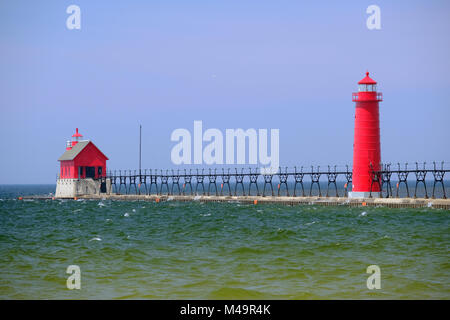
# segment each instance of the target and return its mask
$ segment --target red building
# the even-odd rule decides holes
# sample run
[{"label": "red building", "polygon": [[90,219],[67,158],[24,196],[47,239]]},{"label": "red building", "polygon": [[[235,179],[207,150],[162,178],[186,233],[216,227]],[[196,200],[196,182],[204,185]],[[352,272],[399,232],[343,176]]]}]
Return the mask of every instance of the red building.
[{"label": "red building", "polygon": [[57,160],[60,161],[60,179],[73,179],[94,178],[105,177],[106,173],[106,162],[108,159],[90,140],[81,140],[82,136],[76,128],[76,133],[72,137],[72,141],[67,142],[65,153]]},{"label": "red building", "polygon": [[355,197],[366,197],[370,195],[371,186],[374,193],[381,192],[378,184],[372,185],[372,179],[370,170],[379,171],[381,159],[380,134],[379,107],[379,102],[382,101],[382,93],[377,91],[377,82],[369,77],[368,71],[365,78],[358,82],[358,93],[353,93],[352,100],[356,103],[354,136],[353,159],[353,174],[352,191],[348,196]]}]

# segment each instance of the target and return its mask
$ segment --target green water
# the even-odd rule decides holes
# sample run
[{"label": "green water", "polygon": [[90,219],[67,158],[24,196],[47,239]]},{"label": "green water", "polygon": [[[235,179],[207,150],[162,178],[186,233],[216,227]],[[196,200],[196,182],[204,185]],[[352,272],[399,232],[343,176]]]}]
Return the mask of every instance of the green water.
[{"label": "green water", "polygon": [[[248,205],[236,203],[167,203],[92,201],[19,201],[4,198],[0,202],[0,299],[109,299],[113,298],[186,299],[384,299],[450,298],[449,227],[450,211],[430,208],[414,209],[362,208],[306,206]],[[66,267],[75,264],[81,268],[81,290],[69,290],[66,286]],[[375,264],[381,268],[381,290],[369,290],[366,285],[367,276],[366,267]]]}]

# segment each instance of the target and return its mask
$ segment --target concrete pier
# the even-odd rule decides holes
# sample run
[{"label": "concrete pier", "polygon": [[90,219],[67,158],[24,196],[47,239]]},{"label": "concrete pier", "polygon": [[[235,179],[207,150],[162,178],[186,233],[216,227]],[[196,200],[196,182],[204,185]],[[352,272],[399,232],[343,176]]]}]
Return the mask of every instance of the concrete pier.
[{"label": "concrete pier", "polygon": [[[91,178],[87,178],[83,179],[58,179],[56,188],[55,197],[58,198],[70,198],[77,197],[83,195],[91,195],[100,194],[101,190],[101,185],[102,183],[99,179],[95,180]],[[111,183],[110,179],[105,179],[105,191],[108,193],[111,189]]]},{"label": "concrete pier", "polygon": [[336,197],[310,197],[264,196],[215,196],[175,195],[171,196],[165,195],[132,195],[102,194],[100,195],[89,195],[79,196],[78,199],[100,200],[104,199],[122,201],[149,201],[156,202],[173,201],[186,202],[190,201],[209,202],[235,202],[251,204],[269,204],[292,205],[316,205],[337,206],[341,205],[354,206],[382,206],[394,208],[415,208],[428,207],[446,209],[450,209],[450,199],[436,199],[414,198],[358,198]]}]

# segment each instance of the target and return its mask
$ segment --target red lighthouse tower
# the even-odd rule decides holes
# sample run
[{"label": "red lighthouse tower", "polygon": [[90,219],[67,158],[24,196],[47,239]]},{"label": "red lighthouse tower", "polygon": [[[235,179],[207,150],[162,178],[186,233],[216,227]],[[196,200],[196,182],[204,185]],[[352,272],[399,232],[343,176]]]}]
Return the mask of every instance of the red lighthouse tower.
[{"label": "red lighthouse tower", "polygon": [[[353,157],[352,193],[348,193],[350,197],[368,197],[370,192],[371,184],[372,180],[370,172],[372,166],[374,170],[379,170],[381,158],[379,115],[379,102],[382,101],[382,93],[377,91],[377,82],[369,77],[369,72],[366,72],[366,77],[358,82],[358,92],[352,94],[352,101],[356,102],[355,123]],[[378,184],[374,183],[372,187],[372,195],[377,196],[380,190]]]}]

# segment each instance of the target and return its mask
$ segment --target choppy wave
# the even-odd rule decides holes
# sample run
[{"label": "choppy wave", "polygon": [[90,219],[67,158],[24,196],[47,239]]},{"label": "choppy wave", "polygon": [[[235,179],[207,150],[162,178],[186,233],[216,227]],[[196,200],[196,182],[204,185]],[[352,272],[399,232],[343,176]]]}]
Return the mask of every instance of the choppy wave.
[{"label": "choppy wave", "polygon": [[[3,197],[5,201],[0,201],[0,298],[5,299],[107,299],[111,298],[126,299],[144,298],[157,299],[321,299],[424,298],[449,299],[450,259],[450,211],[430,208],[410,209],[367,208],[306,206],[250,205],[234,203],[167,202],[138,204],[134,202],[92,201],[17,201]],[[374,293],[366,288],[366,267],[373,264],[379,265],[382,271],[382,290]],[[82,277],[82,290],[69,290],[65,287],[67,267],[73,264],[80,266]]]}]

